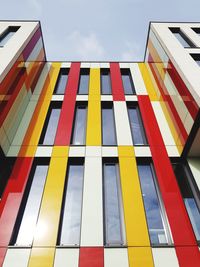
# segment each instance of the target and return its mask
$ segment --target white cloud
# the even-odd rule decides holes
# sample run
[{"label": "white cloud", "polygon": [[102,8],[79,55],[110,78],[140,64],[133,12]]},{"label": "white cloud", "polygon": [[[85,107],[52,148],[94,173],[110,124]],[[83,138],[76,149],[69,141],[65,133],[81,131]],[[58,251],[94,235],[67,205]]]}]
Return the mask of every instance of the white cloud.
[{"label": "white cloud", "polygon": [[140,51],[141,49],[138,43],[135,42],[125,41],[124,47],[124,51],[121,53],[120,60],[125,61],[134,61],[138,60],[141,56],[141,51]]}]

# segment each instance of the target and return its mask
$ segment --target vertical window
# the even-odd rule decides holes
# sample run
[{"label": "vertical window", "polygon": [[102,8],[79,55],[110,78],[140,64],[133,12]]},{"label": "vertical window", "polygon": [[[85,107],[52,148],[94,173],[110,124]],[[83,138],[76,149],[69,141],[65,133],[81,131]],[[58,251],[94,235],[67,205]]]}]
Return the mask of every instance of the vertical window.
[{"label": "vertical window", "polygon": [[121,69],[121,75],[123,83],[124,91],[125,94],[130,95],[135,94],[135,90],[133,82],[130,71],[129,69]]},{"label": "vertical window", "polygon": [[177,181],[187,210],[193,229],[197,240],[200,241],[200,201],[198,195],[199,193],[196,186],[193,178],[192,175],[189,170],[185,165],[179,163],[177,164],[173,164],[173,166]]},{"label": "vertical window", "polygon": [[105,245],[124,245],[124,231],[123,224],[124,226],[123,216],[122,199],[121,194],[121,190],[119,172],[118,164],[114,162],[109,162],[111,163],[104,163],[103,166],[103,181],[104,203],[104,215],[105,237]]},{"label": "vertical window", "polygon": [[108,69],[101,69],[101,93],[104,95],[111,94],[111,84],[110,73]]},{"label": "vertical window", "polygon": [[57,101],[53,101],[50,106],[47,115],[43,129],[40,139],[40,140],[39,144],[46,145],[53,145],[57,129],[59,119],[61,108],[61,102]]},{"label": "vertical window", "polygon": [[103,145],[116,145],[116,136],[115,127],[114,116],[113,107],[112,103],[103,103],[102,110],[102,131]]},{"label": "vertical window", "polygon": [[60,71],[57,81],[56,86],[54,92],[54,94],[65,94],[65,91],[68,78],[69,69],[63,68],[61,68]]},{"label": "vertical window", "polygon": [[136,105],[129,105],[128,103],[128,108],[129,122],[130,122],[132,137],[134,146],[135,145],[147,145],[147,141],[143,125],[139,109],[140,108]]},{"label": "vertical window", "polygon": [[0,47],[2,47],[6,45],[6,44],[15,33],[20,27],[11,26],[7,28],[6,31],[4,31],[0,37]]},{"label": "vertical window", "polygon": [[169,28],[170,30],[181,44],[184,48],[194,48],[195,46],[192,42],[180,29],[181,28]]},{"label": "vertical window", "polygon": [[74,145],[85,145],[86,131],[86,127],[87,111],[87,107],[86,103],[81,103],[77,104],[75,113],[74,126],[72,138],[72,142],[70,142]]},{"label": "vertical window", "polygon": [[164,210],[162,206],[161,198],[159,193],[157,183],[155,177],[155,175],[152,164],[139,164],[138,166],[138,170],[139,174],[142,193],[146,215],[149,232],[150,238],[152,245],[161,245],[165,244],[165,245],[169,243],[169,231],[168,231],[166,218],[164,214]]},{"label": "vertical window", "polygon": [[60,245],[80,245],[80,237],[81,215],[82,202],[83,186],[83,182],[84,168],[83,161],[79,159],[79,162],[74,162],[71,160],[69,162],[66,180],[66,183],[62,207],[63,205],[62,212],[63,210],[59,242]]},{"label": "vertical window", "polygon": [[88,94],[89,82],[89,69],[81,69],[80,76],[79,85],[78,94]]}]

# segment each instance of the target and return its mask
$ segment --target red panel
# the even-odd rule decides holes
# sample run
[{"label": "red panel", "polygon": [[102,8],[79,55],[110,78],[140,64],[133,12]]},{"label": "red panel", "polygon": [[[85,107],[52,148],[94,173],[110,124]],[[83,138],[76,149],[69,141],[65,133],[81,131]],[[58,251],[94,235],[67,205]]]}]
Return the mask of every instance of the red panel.
[{"label": "red panel", "polygon": [[123,84],[121,76],[120,68],[119,63],[110,63],[110,70],[111,82],[112,88],[113,100],[116,101],[125,101],[124,91]]},{"label": "red panel", "polygon": [[80,67],[80,63],[72,63],[69,74],[68,81],[66,87],[65,94],[62,106],[62,108],[58,125],[55,141],[54,145],[60,146],[69,145],[70,145],[70,141],[71,137],[72,129],[74,114],[76,101],[76,97],[78,88],[79,81]]},{"label": "red panel", "polygon": [[0,267],[4,266],[3,265],[4,259],[6,254],[7,248],[6,247],[2,247],[1,249],[0,247]]},{"label": "red panel", "polygon": [[104,248],[102,247],[81,247],[80,250],[79,263],[79,267],[104,267]]},{"label": "red panel", "polygon": [[193,247],[176,247],[176,251],[178,256],[179,264],[182,267],[199,267],[200,265],[200,254],[199,250],[197,246]]},{"label": "red panel", "polygon": [[21,202],[25,188],[33,161],[33,158],[27,158],[29,157],[25,158],[17,158],[13,169],[7,185],[2,197],[0,204],[0,246],[7,246],[9,243],[17,215]]},{"label": "red panel", "polygon": [[138,100],[147,136],[151,151],[153,160],[159,183],[161,192],[166,210],[171,228],[175,245],[196,245],[196,241],[188,215],[183,202],[169,158],[156,120],[150,101],[148,96],[138,96]]}]

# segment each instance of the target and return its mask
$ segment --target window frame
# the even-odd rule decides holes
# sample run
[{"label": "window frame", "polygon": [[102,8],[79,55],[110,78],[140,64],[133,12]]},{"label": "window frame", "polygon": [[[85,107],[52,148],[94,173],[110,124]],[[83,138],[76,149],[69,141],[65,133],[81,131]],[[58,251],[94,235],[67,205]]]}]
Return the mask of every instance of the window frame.
[{"label": "window frame", "polygon": [[[11,39],[15,32],[16,33],[20,28],[20,26],[8,26],[2,33],[0,36],[0,48],[4,47],[7,43]],[[13,35],[7,40],[5,44],[2,45],[1,43],[6,37],[9,33],[10,33],[13,32]]]},{"label": "window frame", "polygon": [[[187,49],[194,48],[198,48],[188,36],[184,33],[183,32],[180,27],[169,27],[169,29],[170,31],[180,44],[181,44],[183,48]],[[175,34],[176,34],[178,33],[183,40],[189,45],[187,46],[183,45],[180,40],[179,40]]]}]

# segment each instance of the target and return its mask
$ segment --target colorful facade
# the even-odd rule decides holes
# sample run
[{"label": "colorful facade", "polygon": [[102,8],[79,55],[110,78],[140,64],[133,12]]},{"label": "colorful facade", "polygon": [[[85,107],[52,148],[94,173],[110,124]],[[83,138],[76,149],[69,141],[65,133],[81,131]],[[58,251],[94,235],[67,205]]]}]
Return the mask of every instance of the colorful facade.
[{"label": "colorful facade", "polygon": [[152,267],[200,267],[200,261],[200,143],[199,139],[200,111],[200,23],[150,23],[144,62],[50,62],[46,60],[40,25],[38,21],[18,22],[5,21],[0,24],[0,127],[0,266],[7,267]]}]

